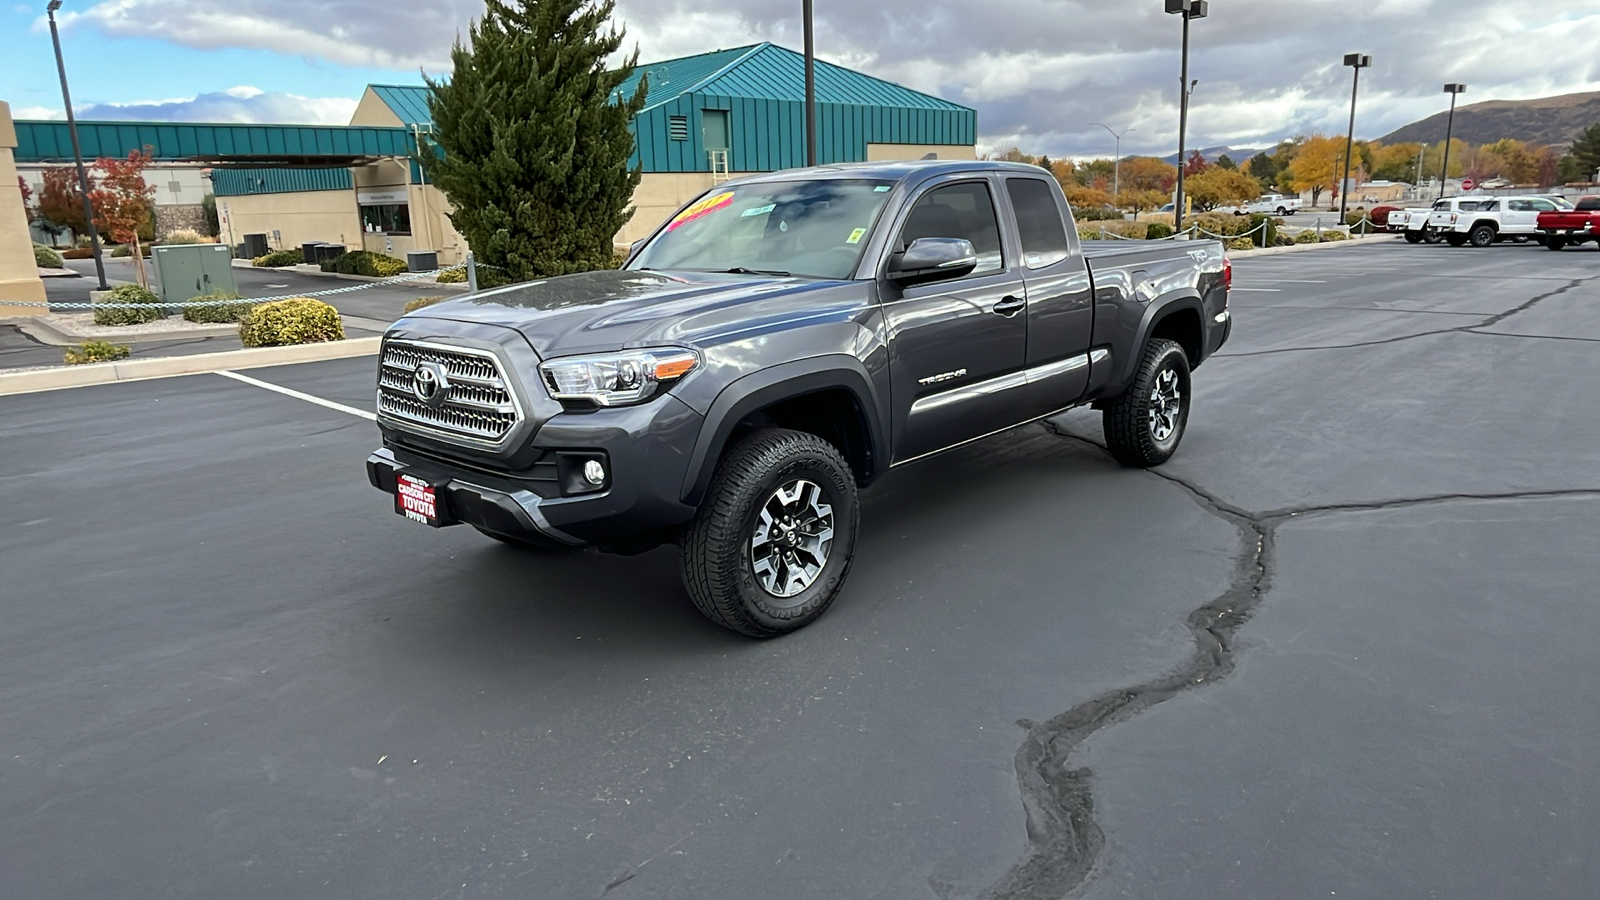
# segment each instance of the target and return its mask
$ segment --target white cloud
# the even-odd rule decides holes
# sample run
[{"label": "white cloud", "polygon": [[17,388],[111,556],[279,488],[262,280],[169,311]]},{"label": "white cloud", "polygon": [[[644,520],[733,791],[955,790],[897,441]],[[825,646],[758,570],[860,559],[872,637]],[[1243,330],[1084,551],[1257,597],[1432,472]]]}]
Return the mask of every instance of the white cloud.
[{"label": "white cloud", "polygon": [[[266,92],[252,86],[241,86],[185,98],[93,104],[75,108],[75,113],[82,120],[178,121],[182,122],[347,125],[359,101],[352,98],[315,98],[283,93]],[[34,118],[63,119],[65,114],[59,109],[31,107],[17,110],[15,114],[18,119]]]},{"label": "white cloud", "polygon": [[[1472,100],[1528,98],[1600,88],[1600,1],[1553,3],[1542,0],[1229,0],[1193,26],[1192,77],[1199,79],[1191,120],[1191,144],[1266,145],[1281,137],[1313,131],[1342,132],[1348,115],[1349,71],[1339,64],[1345,51],[1371,53],[1377,66],[1364,74],[1359,134],[1375,137],[1443,108],[1439,87],[1445,81],[1468,81]],[[1014,140],[1029,149],[1063,157],[1110,150],[1096,121],[1137,128],[1122,145],[1125,152],[1170,152],[1176,142],[1179,22],[1152,0],[876,0],[818,4],[817,45],[822,58],[975,106],[984,140]],[[479,0],[439,0],[412,4],[359,0],[103,0],[64,21],[116,35],[164,40],[198,48],[247,47],[346,65],[446,72],[450,44],[483,9]],[[800,46],[799,2],[788,0],[618,0],[618,15],[646,61],[766,40]]]}]

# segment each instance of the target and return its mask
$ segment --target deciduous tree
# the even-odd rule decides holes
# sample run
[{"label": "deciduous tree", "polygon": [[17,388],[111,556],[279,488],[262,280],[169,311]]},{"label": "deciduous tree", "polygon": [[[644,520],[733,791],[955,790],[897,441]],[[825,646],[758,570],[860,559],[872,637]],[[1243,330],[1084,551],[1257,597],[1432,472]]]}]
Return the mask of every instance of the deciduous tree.
[{"label": "deciduous tree", "polygon": [[627,165],[635,147],[630,123],[644,103],[648,79],[641,79],[630,97],[618,93],[637,68],[637,50],[612,69],[607,62],[622,46],[623,30],[610,24],[615,0],[487,0],[484,15],[452,49],[453,72],[449,80],[426,78],[438,152],[421,152],[419,162],[455,207],[449,217],[481,261],[503,268],[517,281],[611,266],[614,236],[632,215],[631,201],[641,170]]},{"label": "deciduous tree", "polygon": [[1344,148],[1343,140],[1316,134],[1302,142],[1288,170],[1290,188],[1296,192],[1311,191],[1313,207],[1319,203],[1322,192],[1335,189],[1342,174],[1339,170]]},{"label": "deciduous tree", "polygon": [[36,214],[31,204],[33,193],[32,189],[24,177],[19,174],[17,178],[26,219],[30,223],[34,221]]},{"label": "deciduous tree", "polygon": [[1157,191],[1167,194],[1172,192],[1176,184],[1177,168],[1159,159],[1148,157],[1129,157],[1121,163],[1121,183],[1124,190]]},{"label": "deciduous tree", "polygon": [[144,265],[140,236],[152,214],[153,188],[147,185],[142,173],[152,160],[147,151],[133,150],[126,159],[99,158],[94,165],[101,173],[100,186],[92,192],[91,199],[95,214],[95,224],[115,242],[129,246],[139,285],[148,287],[148,278]]},{"label": "deciduous tree", "polygon": [[1223,205],[1241,205],[1261,195],[1261,186],[1257,180],[1242,172],[1213,167],[1186,180],[1186,192],[1200,211],[1207,211]]},{"label": "deciduous tree", "polygon": [[1184,166],[1184,172],[1186,179],[1200,174],[1209,168],[1209,164],[1199,150],[1195,150],[1191,154]]},{"label": "deciduous tree", "polygon": [[[70,167],[54,166],[42,170],[42,184],[38,206],[38,215],[42,224],[55,235],[66,229],[75,237],[89,232],[76,173]],[[91,175],[90,182],[91,193],[96,185]]]}]

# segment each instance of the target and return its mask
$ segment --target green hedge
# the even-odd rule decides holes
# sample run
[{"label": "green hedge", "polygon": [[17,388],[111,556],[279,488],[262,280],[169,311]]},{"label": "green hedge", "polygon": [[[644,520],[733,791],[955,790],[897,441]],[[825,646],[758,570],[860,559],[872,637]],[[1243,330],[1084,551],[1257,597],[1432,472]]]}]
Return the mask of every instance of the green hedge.
[{"label": "green hedge", "polygon": [[187,322],[206,324],[229,324],[238,323],[250,310],[254,304],[250,301],[243,300],[236,294],[221,292],[216,292],[192,298],[191,302],[237,300],[242,302],[183,308],[183,317]]},{"label": "green hedge", "polygon": [[80,365],[119,360],[128,357],[132,349],[125,345],[118,345],[103,341],[86,341],[75,347],[67,347],[64,352],[64,364],[69,365]]},{"label": "green hedge", "polygon": [[403,313],[409,313],[438,303],[443,301],[448,298],[441,296],[426,296],[417,298],[407,303],[403,308]]},{"label": "green hedge", "polygon": [[240,341],[247,347],[267,347],[343,340],[345,336],[338,311],[328,304],[309,298],[294,298],[257,305],[240,319]]},{"label": "green hedge", "polygon": [[1159,240],[1169,238],[1175,233],[1173,227],[1163,222],[1148,222],[1146,240]]},{"label": "green hedge", "polygon": [[253,266],[276,268],[293,266],[303,263],[304,257],[302,250],[286,250],[273,251],[263,256],[255,258],[252,262]]},{"label": "green hedge", "polygon": [[120,326],[140,324],[163,318],[166,314],[166,309],[158,305],[153,305],[146,308],[104,308],[99,304],[161,304],[161,298],[148,289],[135,284],[116,286],[95,304],[93,310],[93,324],[104,326]]},{"label": "green hedge", "polygon": [[1149,227],[1147,223],[1122,220],[1091,220],[1078,222],[1077,227],[1081,239],[1092,240],[1101,240],[1104,233],[1106,240],[1116,240],[1109,235],[1114,234],[1124,238],[1139,240],[1146,240]]},{"label": "green hedge", "polygon": [[59,269],[64,268],[64,261],[61,255],[51,248],[40,244],[34,244],[33,249],[36,266],[40,268],[50,268]]},{"label": "green hedge", "polygon": [[[132,250],[131,245],[120,245],[111,250],[111,258],[128,258],[132,256]],[[141,253],[142,257],[148,259],[151,255],[151,247],[147,244],[141,244]]]},{"label": "green hedge", "polygon": [[342,274],[375,277],[391,277],[405,273],[408,265],[402,260],[369,251],[362,250],[344,253],[321,264],[322,271]]}]

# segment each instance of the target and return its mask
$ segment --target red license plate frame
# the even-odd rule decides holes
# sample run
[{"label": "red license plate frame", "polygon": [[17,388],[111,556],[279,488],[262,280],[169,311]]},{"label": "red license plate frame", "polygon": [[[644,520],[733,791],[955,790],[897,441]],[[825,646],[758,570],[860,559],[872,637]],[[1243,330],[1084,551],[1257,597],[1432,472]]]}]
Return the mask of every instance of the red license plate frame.
[{"label": "red license plate frame", "polygon": [[396,513],[410,520],[436,528],[447,524],[448,518],[443,496],[439,486],[420,478],[399,473],[396,477],[395,506]]}]

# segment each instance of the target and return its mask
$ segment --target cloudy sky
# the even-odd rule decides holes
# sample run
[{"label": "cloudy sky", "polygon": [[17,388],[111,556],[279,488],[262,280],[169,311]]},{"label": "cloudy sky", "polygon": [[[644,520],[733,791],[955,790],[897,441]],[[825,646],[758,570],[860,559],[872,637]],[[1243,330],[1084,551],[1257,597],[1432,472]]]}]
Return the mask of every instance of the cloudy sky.
[{"label": "cloudy sky", "polygon": [[[1518,99],[1600,89],[1600,0],[1212,0],[1210,18],[1194,22],[1191,77],[1199,80],[1191,116],[1191,146],[1264,146],[1297,133],[1345,131],[1350,88],[1349,71],[1339,65],[1345,52],[1371,53],[1376,65],[1364,73],[1359,136],[1375,137],[1448,106],[1440,87],[1446,80],[1469,83],[1467,100]],[[1109,155],[1112,140],[1095,122],[1126,130],[1123,153],[1170,153],[1176,146],[1180,20],[1163,14],[1158,0],[815,0],[820,57],[978,108],[981,142],[1062,156]],[[480,0],[69,0],[61,18],[75,106],[83,116],[182,120],[344,123],[367,82],[416,83],[419,70],[447,74],[449,43],[481,8]],[[799,0],[618,0],[618,14],[647,61],[766,40],[799,48]],[[0,94],[18,118],[60,116],[62,106],[39,0],[0,11],[6,53],[0,59]]]}]

